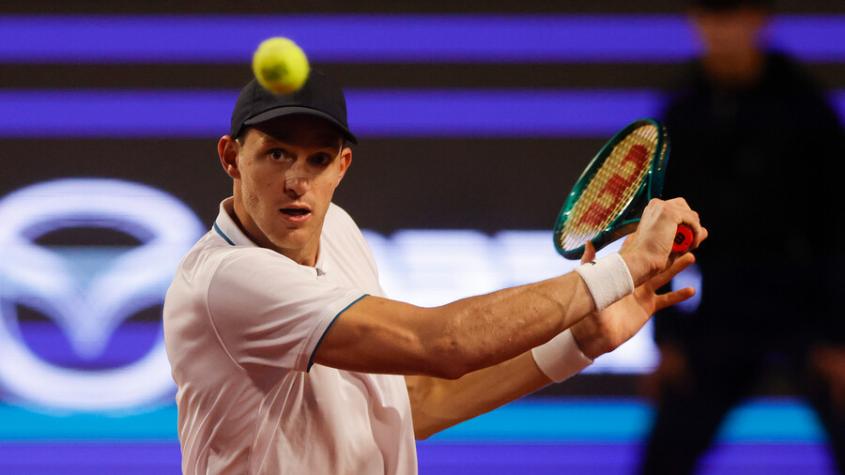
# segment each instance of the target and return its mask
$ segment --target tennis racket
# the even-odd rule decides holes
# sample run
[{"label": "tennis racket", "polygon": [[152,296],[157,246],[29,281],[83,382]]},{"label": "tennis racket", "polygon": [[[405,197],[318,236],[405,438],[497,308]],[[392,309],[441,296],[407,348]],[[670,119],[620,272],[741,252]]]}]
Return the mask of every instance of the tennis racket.
[{"label": "tennis racket", "polygon": [[[576,182],[557,218],[554,228],[554,244],[557,251],[566,259],[580,259],[588,242],[592,242],[596,250],[635,230],[643,210],[650,199],[660,197],[662,192],[665,170],[669,155],[669,140],[664,126],[654,119],[640,119],[630,124],[610,139],[599,151]],[[691,227],[681,224],[678,229],[672,251],[676,253],[686,252],[694,240]]]}]

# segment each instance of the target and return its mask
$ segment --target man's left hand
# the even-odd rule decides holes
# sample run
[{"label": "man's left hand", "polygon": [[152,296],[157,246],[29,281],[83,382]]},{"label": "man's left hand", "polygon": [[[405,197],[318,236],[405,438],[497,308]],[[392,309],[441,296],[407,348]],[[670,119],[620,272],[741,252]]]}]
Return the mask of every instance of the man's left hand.
[{"label": "man's left hand", "polygon": [[[601,312],[589,315],[571,328],[572,333],[581,351],[591,359],[613,350],[632,337],[639,331],[656,311],[683,301],[694,295],[694,289],[688,287],[658,295],[657,290],[671,281],[674,276],[695,262],[694,256],[690,253],[685,253],[675,259],[671,266],[662,272],[653,276],[635,289],[633,293],[614,303]],[[591,262],[595,256],[595,250],[591,243],[587,243],[581,262]]]}]

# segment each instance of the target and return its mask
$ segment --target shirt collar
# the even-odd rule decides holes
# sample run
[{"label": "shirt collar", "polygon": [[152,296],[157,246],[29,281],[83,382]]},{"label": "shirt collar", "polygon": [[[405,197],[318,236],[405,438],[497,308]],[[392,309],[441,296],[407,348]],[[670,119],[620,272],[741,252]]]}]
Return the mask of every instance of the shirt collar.
[{"label": "shirt collar", "polygon": [[219,212],[218,216],[215,221],[213,227],[214,232],[230,245],[235,246],[245,246],[256,247],[257,245],[242,232],[231,216],[234,212],[233,205],[233,197],[228,197],[220,203]]},{"label": "shirt collar", "polygon": [[[220,203],[218,215],[212,227],[213,231],[226,242],[232,246],[239,246],[258,247],[250,238],[246,236],[236,223],[232,217],[234,213],[233,202],[233,197],[228,197]],[[326,263],[324,257],[325,244],[321,236],[320,251],[314,268],[319,276],[326,274]],[[282,258],[290,259],[286,256],[279,254]]]}]

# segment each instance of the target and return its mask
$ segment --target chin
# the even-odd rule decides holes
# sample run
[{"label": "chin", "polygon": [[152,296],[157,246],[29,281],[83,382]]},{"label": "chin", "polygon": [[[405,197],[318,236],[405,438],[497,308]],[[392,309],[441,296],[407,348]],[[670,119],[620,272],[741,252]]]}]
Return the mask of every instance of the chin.
[{"label": "chin", "polygon": [[272,237],[271,242],[277,247],[281,249],[303,249],[313,240],[318,238],[311,230],[305,229],[296,229],[294,230],[287,230]]}]

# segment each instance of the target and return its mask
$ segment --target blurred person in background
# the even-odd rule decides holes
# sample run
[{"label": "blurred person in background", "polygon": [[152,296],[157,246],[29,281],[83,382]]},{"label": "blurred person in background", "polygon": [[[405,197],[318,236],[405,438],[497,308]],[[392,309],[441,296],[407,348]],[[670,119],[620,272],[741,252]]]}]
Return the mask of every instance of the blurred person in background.
[{"label": "blurred person in background", "polygon": [[693,62],[684,81],[675,89],[663,115],[673,145],[666,180],[667,195],[683,195],[708,221],[713,238],[698,254],[700,305],[665,309],[655,318],[655,334],[662,358],[656,372],[645,380],[648,392],[656,398],[657,415],[645,448],[640,473],[667,475],[692,473],[701,455],[710,447],[727,412],[760,389],[765,377],[778,376],[815,409],[826,432],[837,469],[845,474],[845,323],[836,296],[843,290],[842,201],[835,189],[835,161],[845,158],[841,127],[823,92],[794,59],[766,47],[765,34],[773,5],[765,0],[696,0],[689,13],[704,53]]}]

